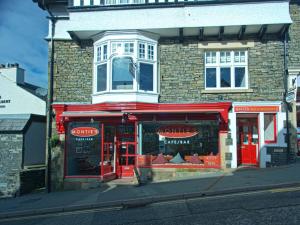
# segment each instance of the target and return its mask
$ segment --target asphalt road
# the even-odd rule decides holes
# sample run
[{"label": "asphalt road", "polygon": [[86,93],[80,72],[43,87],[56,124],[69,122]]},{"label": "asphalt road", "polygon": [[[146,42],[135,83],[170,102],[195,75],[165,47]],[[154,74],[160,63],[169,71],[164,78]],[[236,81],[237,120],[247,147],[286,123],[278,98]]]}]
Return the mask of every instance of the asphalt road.
[{"label": "asphalt road", "polygon": [[185,224],[190,225],[203,224],[208,225],[212,224],[245,225],[253,224],[274,225],[279,225],[288,224],[286,225],[300,224],[300,188],[286,188],[284,189],[277,189],[266,191],[254,192],[221,196],[199,198],[195,199],[157,203],[135,208],[115,208],[98,210],[84,211],[51,215],[47,215],[24,218],[14,218],[7,220],[1,220],[0,225],[55,225],[94,225],[98,224],[113,225],[117,224],[122,225],[180,225]]}]

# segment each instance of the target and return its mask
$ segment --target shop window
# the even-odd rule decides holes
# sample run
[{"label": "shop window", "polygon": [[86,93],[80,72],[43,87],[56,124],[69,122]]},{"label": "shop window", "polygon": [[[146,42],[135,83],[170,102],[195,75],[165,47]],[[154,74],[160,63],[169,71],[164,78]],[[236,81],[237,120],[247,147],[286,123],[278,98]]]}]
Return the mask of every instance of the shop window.
[{"label": "shop window", "polygon": [[247,69],[248,65],[247,60],[247,51],[211,51],[205,53],[205,89],[243,89],[248,88],[248,78]]},{"label": "shop window", "polygon": [[100,175],[100,171],[101,169],[100,165],[101,159],[101,132],[100,123],[76,122],[70,122],[68,125],[67,135],[66,156],[66,176],[96,176]]},{"label": "shop window", "polygon": [[218,134],[219,126],[216,121],[204,121],[200,123],[191,123],[185,124],[178,122],[174,123],[163,122],[165,123],[142,123],[142,155],[148,155],[157,156],[161,154],[169,160],[175,157],[179,153],[183,160],[188,160],[188,158],[195,155],[202,156],[215,156],[219,153],[218,146]]},{"label": "shop window", "polygon": [[264,114],[264,135],[265,143],[276,143],[277,141],[276,139],[277,135],[276,120],[276,114]]}]

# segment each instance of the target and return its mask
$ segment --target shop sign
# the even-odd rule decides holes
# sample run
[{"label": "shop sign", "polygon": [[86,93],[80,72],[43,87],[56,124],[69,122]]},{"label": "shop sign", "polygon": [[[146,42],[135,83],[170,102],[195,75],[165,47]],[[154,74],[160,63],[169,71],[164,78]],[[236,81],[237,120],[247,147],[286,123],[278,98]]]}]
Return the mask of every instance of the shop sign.
[{"label": "shop sign", "polygon": [[279,106],[235,106],[234,109],[235,112],[278,112],[279,110]]},{"label": "shop sign", "polygon": [[95,136],[99,134],[99,130],[97,128],[93,127],[76,127],[71,130],[71,134],[74,136],[79,137],[90,137]]},{"label": "shop sign", "polygon": [[0,108],[4,108],[7,106],[5,105],[11,103],[11,100],[9,99],[3,99],[1,95],[0,96]]},{"label": "shop sign", "polygon": [[165,126],[159,127],[157,133],[161,136],[168,138],[187,138],[192,137],[198,134],[199,132],[196,127],[194,127],[190,125],[169,125]]},{"label": "shop sign", "polygon": [[181,145],[184,144],[191,144],[190,141],[191,140],[185,139],[174,139],[176,140],[172,139],[166,139],[164,143],[167,144]]}]

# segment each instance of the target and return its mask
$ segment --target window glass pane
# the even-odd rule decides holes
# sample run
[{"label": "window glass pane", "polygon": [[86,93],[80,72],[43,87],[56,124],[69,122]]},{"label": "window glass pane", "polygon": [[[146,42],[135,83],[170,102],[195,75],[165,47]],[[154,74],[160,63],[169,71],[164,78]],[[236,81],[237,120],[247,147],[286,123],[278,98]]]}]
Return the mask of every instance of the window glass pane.
[{"label": "window glass pane", "polygon": [[216,63],[216,52],[206,52],[206,63],[208,64],[212,63]]},{"label": "window glass pane", "polygon": [[245,52],[240,52],[240,62],[245,62],[246,61],[245,56]]},{"label": "window glass pane", "polygon": [[101,46],[97,48],[97,62],[101,61]]},{"label": "window glass pane", "polygon": [[206,52],[206,64],[212,63],[212,61],[211,52]]},{"label": "window glass pane", "polygon": [[252,143],[257,144],[258,142],[258,130],[256,125],[253,125],[252,128]]},{"label": "window glass pane", "polygon": [[234,62],[240,62],[240,52],[234,52]]},{"label": "window glass pane", "polygon": [[134,44],[132,43],[125,43],[124,48],[125,46],[125,51],[124,49],[125,53],[133,53],[134,51]]},{"label": "window glass pane", "polygon": [[216,87],[216,68],[206,68],[206,87]]},{"label": "window glass pane", "polygon": [[145,44],[139,44],[139,58],[144,59],[145,57]]},{"label": "window glass pane", "polygon": [[230,52],[220,52],[220,62],[222,63],[226,63],[231,62],[231,57]]},{"label": "window glass pane", "polygon": [[248,134],[249,136],[248,131],[248,126],[245,126],[244,124],[243,129],[243,142],[244,144],[248,144]]},{"label": "window glass pane", "polygon": [[216,63],[216,52],[212,52],[211,57],[212,55],[212,63]]},{"label": "window glass pane", "polygon": [[151,91],[153,91],[153,65],[151,64],[140,63],[140,90]]},{"label": "window glass pane", "polygon": [[122,49],[122,47],[121,43],[112,43],[112,53],[115,53],[119,51],[119,53]]},{"label": "window glass pane", "polygon": [[220,61],[221,63],[225,63],[226,61],[226,56],[225,52],[221,52],[220,55]]},{"label": "window glass pane", "polygon": [[121,58],[114,58],[112,62],[112,89],[115,90],[128,89],[132,89],[133,87],[133,75],[130,71],[132,70],[130,70],[132,63],[132,59],[129,57],[123,57]]},{"label": "window glass pane", "polygon": [[246,86],[245,79],[245,68],[243,67],[236,67],[235,70],[235,87],[244,87]]},{"label": "window glass pane", "polygon": [[153,60],[154,58],[154,46],[152,45],[148,45],[148,58],[149,60]]},{"label": "window glass pane", "polygon": [[101,64],[103,65],[98,65],[97,68],[97,92],[101,91],[105,91],[106,90],[107,78],[107,64]]},{"label": "window glass pane", "polygon": [[106,60],[107,58],[107,45],[104,45],[103,48],[103,59]]},{"label": "window glass pane", "polygon": [[222,68],[220,69],[221,77],[221,87],[231,87],[231,81],[230,72],[230,68]]},{"label": "window glass pane", "polygon": [[[78,175],[82,176],[89,175],[99,175],[100,170],[101,154],[101,127],[99,122],[95,122],[91,123],[87,122],[68,122],[67,137],[67,141],[66,145],[67,151],[66,157],[67,167],[66,175],[70,176],[74,176]],[[86,133],[90,134],[85,136]]]},{"label": "window glass pane", "polygon": [[[208,121],[207,121],[184,124],[184,122],[177,122],[143,123],[141,137],[142,135],[142,154],[156,156],[161,153],[167,160],[171,159],[179,153],[182,159],[188,162],[189,158],[197,154],[198,156],[213,155],[218,155],[218,131],[219,129],[217,121]],[[195,134],[187,137],[184,133],[191,131]],[[177,138],[171,137],[173,136],[177,136]]]},{"label": "window glass pane", "polygon": [[274,118],[275,118],[274,114],[265,114],[264,117],[264,131],[265,141],[275,141],[275,128],[274,124],[275,126]]}]

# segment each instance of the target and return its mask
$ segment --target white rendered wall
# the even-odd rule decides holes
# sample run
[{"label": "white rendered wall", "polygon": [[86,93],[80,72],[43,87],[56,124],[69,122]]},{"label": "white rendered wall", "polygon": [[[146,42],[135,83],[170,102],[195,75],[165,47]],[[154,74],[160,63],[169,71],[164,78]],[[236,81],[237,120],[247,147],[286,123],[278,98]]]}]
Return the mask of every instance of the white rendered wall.
[{"label": "white rendered wall", "polygon": [[[277,147],[285,147],[287,146],[285,142],[284,133],[286,132],[284,126],[285,112],[281,112],[281,102],[235,102],[232,107],[237,106],[279,106],[279,111],[273,113],[276,113],[276,121],[277,139],[277,143],[265,143],[264,136],[264,112],[255,113],[253,114],[258,114],[258,119],[259,141],[258,151],[257,154],[260,168],[266,168],[266,163],[271,161],[271,157],[267,153],[267,148],[272,146]],[[231,134],[233,140],[233,144],[228,148],[232,154],[232,160],[231,162],[232,168],[237,168],[237,138],[238,138],[236,134],[237,130],[237,114],[252,114],[248,112],[237,112],[233,112],[229,113],[230,124],[229,126]]]},{"label": "white rendered wall", "polygon": [[41,99],[28,92],[20,87],[16,85],[16,83],[8,79],[2,75],[0,75],[0,114],[29,114],[46,115],[46,102]]},{"label": "white rendered wall", "polygon": [[250,25],[275,24],[290,24],[292,21],[289,14],[289,1],[283,1],[281,2],[247,3],[239,4],[211,5],[207,5],[176,7],[152,8],[142,9],[118,10],[79,12],[70,12],[69,16],[70,20],[57,20],[56,27],[55,38],[66,39],[71,39],[67,31],[95,31],[118,30],[127,30],[134,29],[143,30],[160,29],[173,28],[210,27],[227,26]]}]

